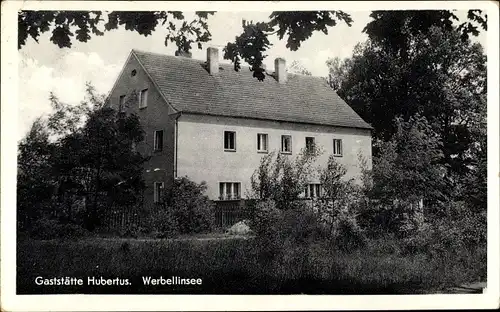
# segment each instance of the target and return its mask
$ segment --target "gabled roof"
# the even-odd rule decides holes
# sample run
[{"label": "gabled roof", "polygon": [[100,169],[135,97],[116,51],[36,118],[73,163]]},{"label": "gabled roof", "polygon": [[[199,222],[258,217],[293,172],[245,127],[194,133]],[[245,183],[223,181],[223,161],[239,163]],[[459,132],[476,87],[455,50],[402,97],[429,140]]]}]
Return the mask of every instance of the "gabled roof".
[{"label": "gabled roof", "polygon": [[253,77],[249,69],[244,67],[238,72],[229,64],[220,64],[219,73],[210,76],[205,66],[205,61],[182,57],[169,56],[135,50],[131,51],[149,75],[164,97],[174,109],[181,112],[233,117],[238,117],[348,127],[372,129],[364,120],[331,89],[324,78],[292,74],[288,74],[287,83],[281,84],[270,74],[262,82]]}]

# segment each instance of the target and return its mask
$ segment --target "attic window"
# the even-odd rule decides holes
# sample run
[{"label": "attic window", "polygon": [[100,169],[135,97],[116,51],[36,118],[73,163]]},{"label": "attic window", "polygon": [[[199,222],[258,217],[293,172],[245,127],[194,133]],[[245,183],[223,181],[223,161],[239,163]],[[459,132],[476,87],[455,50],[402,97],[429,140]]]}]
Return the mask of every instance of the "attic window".
[{"label": "attic window", "polygon": [[131,76],[135,76],[137,72],[135,69],[131,71]]}]

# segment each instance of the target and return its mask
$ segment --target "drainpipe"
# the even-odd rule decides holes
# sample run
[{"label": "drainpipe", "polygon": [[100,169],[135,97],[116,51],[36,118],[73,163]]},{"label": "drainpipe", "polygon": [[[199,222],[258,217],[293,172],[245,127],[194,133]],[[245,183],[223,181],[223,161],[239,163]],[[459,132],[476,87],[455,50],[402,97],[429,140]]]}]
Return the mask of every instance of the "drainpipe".
[{"label": "drainpipe", "polygon": [[178,154],[178,120],[179,118],[182,114],[182,112],[179,112],[175,118],[174,129],[175,134],[174,143],[174,179],[177,178],[177,172]]}]

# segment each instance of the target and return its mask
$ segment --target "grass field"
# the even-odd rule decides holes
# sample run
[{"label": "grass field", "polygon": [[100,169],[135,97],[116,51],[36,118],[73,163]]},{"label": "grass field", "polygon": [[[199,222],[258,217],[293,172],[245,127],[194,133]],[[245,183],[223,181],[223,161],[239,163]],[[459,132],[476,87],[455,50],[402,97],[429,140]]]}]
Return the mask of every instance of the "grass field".
[{"label": "grass field", "polygon": [[[478,280],[486,275],[486,251],[482,250],[447,253],[432,257],[423,254],[403,255],[389,243],[378,241],[370,242],[368,247],[358,251],[348,252],[327,249],[319,244],[305,250],[300,248],[287,251],[272,261],[262,259],[252,239],[173,240],[93,239],[53,241],[22,240],[18,242],[17,257],[17,294],[66,293],[105,293],[196,294],[381,294],[424,293]],[[88,276],[129,279],[131,286],[85,286],[54,286],[37,286],[34,281],[38,275],[45,278],[62,277],[78,277],[86,280]],[[161,277],[203,278],[202,285],[190,286],[145,286],[142,280],[144,276]]]}]

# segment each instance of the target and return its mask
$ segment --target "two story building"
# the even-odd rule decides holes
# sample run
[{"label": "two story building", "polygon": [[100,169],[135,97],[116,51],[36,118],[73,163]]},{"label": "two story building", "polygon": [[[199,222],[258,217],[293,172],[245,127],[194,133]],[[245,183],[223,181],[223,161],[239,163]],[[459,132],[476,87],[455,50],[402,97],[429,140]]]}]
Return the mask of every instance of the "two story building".
[{"label": "two story building", "polygon": [[[361,119],[329,86],[324,78],[286,73],[285,59],[276,58],[274,71],[267,71],[264,81],[256,80],[249,69],[244,67],[239,71],[235,71],[232,65],[219,63],[219,49],[207,48],[207,60],[198,60],[183,56],[171,56],[132,50],[108,97],[108,103],[121,112],[137,114],[146,133],[145,141],[136,147],[141,153],[152,156],[144,169],[144,177],[147,184],[145,199],[148,203],[158,201],[163,188],[169,187],[175,177],[187,176],[194,181],[207,183],[209,197],[214,200],[225,200],[245,197],[245,192],[250,188],[250,178],[265,154],[274,151],[294,156],[303,148],[312,144],[322,148],[323,153],[317,160],[318,165],[326,165],[329,155],[335,155],[346,168],[348,177],[356,177],[360,175],[358,155],[362,154],[371,168],[371,126]],[[322,191],[318,181],[312,181],[305,196],[317,196]]]}]

